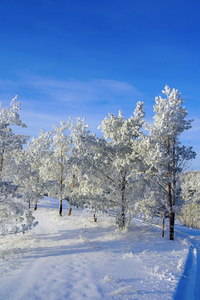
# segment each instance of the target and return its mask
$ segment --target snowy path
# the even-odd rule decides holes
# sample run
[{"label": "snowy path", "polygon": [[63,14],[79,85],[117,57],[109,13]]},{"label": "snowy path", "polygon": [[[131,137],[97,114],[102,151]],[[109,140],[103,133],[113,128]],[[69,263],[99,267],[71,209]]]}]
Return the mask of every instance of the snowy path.
[{"label": "snowy path", "polygon": [[24,235],[15,235],[1,239],[0,258],[0,300],[61,300],[104,299],[108,300],[113,299],[172,299],[180,277],[183,272],[188,250],[188,246],[178,239],[174,242],[161,238],[161,229],[136,222],[132,224],[132,229],[123,233],[117,230],[112,219],[106,216],[98,216],[98,223],[93,223],[91,212],[73,212],[71,217],[65,216],[59,217],[55,201],[46,199],[43,208],[41,204],[35,215],[40,224],[31,231]]},{"label": "snowy path", "polygon": [[[200,298],[200,238],[199,231],[192,230],[187,230],[187,228],[185,228],[185,233],[177,231],[182,237],[187,237],[188,241],[190,241],[191,246],[190,246],[183,274],[180,279],[174,298],[174,300],[179,300],[179,299],[183,300],[186,299],[195,300],[199,300]],[[188,235],[187,231],[191,232]],[[194,235],[190,234],[194,233]]]},{"label": "snowy path", "polygon": [[[90,299],[91,293],[95,296],[98,295],[96,288],[92,283],[90,271],[87,265],[87,261],[85,257],[86,247],[81,243],[74,242],[74,237],[78,235],[79,237],[79,231],[73,230],[62,230],[57,227],[57,222],[49,221],[45,219],[40,219],[40,225],[35,230],[35,234],[34,241],[29,248],[21,261],[20,269],[15,269],[11,278],[3,277],[5,293],[0,298],[1,299],[79,299],[80,293],[76,294],[77,292],[82,290],[83,294],[80,296],[84,299]],[[78,258],[77,253],[82,253],[82,259]],[[73,289],[74,282],[76,282],[76,289]],[[31,240],[34,237],[28,236]]]}]

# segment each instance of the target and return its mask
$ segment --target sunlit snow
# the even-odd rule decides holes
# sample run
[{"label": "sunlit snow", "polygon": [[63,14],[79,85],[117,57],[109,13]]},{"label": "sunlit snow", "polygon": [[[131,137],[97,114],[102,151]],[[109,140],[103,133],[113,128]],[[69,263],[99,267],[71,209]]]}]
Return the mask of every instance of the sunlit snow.
[{"label": "sunlit snow", "polygon": [[39,202],[38,209],[34,215],[39,224],[24,234],[20,233],[1,237],[0,254],[0,300],[10,300],[45,299],[52,300],[69,299],[73,300],[88,299],[184,299],[184,295],[188,295],[186,299],[197,299],[200,294],[198,290],[199,270],[199,255],[200,235],[199,231],[186,228],[176,225],[176,232],[175,241],[169,241],[168,236],[162,238],[160,225],[144,223],[139,219],[134,219],[129,229],[122,231],[118,230],[112,218],[102,214],[97,216],[97,223],[93,223],[93,216],[91,211],[73,210],[71,216],[67,217],[67,203],[64,203],[64,213],[61,218],[58,214],[58,199],[45,198]]}]

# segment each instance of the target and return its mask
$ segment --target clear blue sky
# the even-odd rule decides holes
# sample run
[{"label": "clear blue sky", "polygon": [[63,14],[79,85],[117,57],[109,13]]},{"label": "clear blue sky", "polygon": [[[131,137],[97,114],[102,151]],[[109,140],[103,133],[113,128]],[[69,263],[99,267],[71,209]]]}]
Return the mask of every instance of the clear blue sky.
[{"label": "clear blue sky", "polygon": [[166,84],[179,90],[185,100],[185,105],[188,111],[188,118],[195,119],[192,129],[183,135],[183,142],[187,145],[189,141],[197,153],[197,158],[192,165],[192,169],[200,169],[200,144],[199,140],[200,126],[200,0],[145,0],[7,0],[2,0],[0,6],[0,97],[3,107],[7,106],[12,98],[17,94],[22,105],[21,118],[29,127],[22,132],[31,136],[36,136],[42,126],[46,130],[52,129],[52,125],[68,119],[69,116],[76,117],[85,117],[92,131],[96,131],[97,127],[108,113],[117,113],[120,108],[126,117],[130,116],[134,110],[137,101],[144,101],[147,121],[152,122],[154,100],[155,96],[159,95]]}]

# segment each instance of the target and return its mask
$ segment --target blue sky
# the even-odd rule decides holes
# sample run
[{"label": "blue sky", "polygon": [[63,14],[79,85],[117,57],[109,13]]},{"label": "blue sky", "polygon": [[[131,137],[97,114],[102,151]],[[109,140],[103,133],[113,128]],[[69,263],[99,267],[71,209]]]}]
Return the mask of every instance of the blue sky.
[{"label": "blue sky", "polygon": [[52,129],[52,125],[68,119],[69,116],[76,117],[85,117],[92,132],[97,131],[97,127],[108,113],[117,113],[120,108],[126,118],[134,111],[137,101],[143,101],[145,106],[147,120],[152,123],[154,99],[159,95],[166,84],[180,91],[188,111],[188,118],[194,119],[193,128],[182,136],[185,145],[190,142],[197,154],[197,158],[192,164],[193,169],[200,169],[200,144],[199,140],[200,124],[200,102],[199,98],[200,76],[200,0],[170,0],[166,1],[160,0],[58,0],[2,0],[0,6],[0,97],[3,107],[8,106],[11,99],[17,94],[22,105],[21,118],[29,127],[22,132],[31,136],[36,136],[42,126],[46,130]]}]

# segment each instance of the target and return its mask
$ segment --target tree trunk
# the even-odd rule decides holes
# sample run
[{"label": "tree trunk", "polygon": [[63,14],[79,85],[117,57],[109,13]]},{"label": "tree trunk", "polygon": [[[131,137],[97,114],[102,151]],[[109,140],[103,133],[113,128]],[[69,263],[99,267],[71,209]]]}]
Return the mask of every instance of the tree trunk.
[{"label": "tree trunk", "polygon": [[186,219],[185,215],[184,214],[183,226],[187,227],[185,226],[187,226]]},{"label": "tree trunk", "polygon": [[[168,198],[168,203],[170,212],[169,213],[169,238],[170,240],[174,240],[174,216],[175,218],[174,209],[174,198],[172,200],[172,192],[171,177],[170,166],[168,162],[168,165]],[[168,137],[168,147],[167,151],[169,157],[170,155],[170,142]],[[174,193],[173,192],[173,197],[174,197]]]},{"label": "tree trunk", "polygon": [[0,160],[0,178],[2,178],[2,174],[4,161],[4,151],[6,150],[2,149],[2,152]]},{"label": "tree trunk", "polygon": [[165,223],[165,213],[163,210],[163,216],[162,229],[162,237],[164,237]]},{"label": "tree trunk", "polygon": [[28,205],[29,210],[31,207],[31,202],[29,198]]},{"label": "tree trunk", "polygon": [[94,222],[97,222],[97,218],[94,212],[93,216]]},{"label": "tree trunk", "polygon": [[122,179],[121,194],[121,217],[120,224],[122,228],[124,228],[126,223],[125,216],[125,208],[126,210],[125,201],[125,176],[123,176]]},{"label": "tree trunk", "polygon": [[173,209],[170,210],[169,219],[169,238],[170,240],[174,240],[174,228],[175,214],[173,210]]},{"label": "tree trunk", "polygon": [[69,207],[68,216],[71,216],[72,207]]},{"label": "tree trunk", "polygon": [[[74,189],[75,183],[75,174],[73,174],[72,181],[71,190],[71,194],[72,194]],[[70,205],[68,212],[68,216],[71,216],[72,208]],[[72,201],[72,196],[70,196],[71,198]],[[78,211],[78,207],[77,205],[77,209]]]},{"label": "tree trunk", "polygon": [[171,189],[171,203],[172,205],[170,207],[170,240],[174,240],[174,234],[175,216],[175,209],[176,191],[176,164],[175,147],[175,140],[173,140],[172,151],[173,162],[172,163],[172,175],[173,177]]},{"label": "tree trunk", "polygon": [[61,149],[61,162],[60,177],[60,202],[59,211],[59,215],[62,216],[62,207],[63,191],[63,168],[64,170],[63,163],[63,153]]},{"label": "tree trunk", "polygon": [[37,209],[37,198],[35,201],[34,207],[34,211],[38,210]]},{"label": "tree trunk", "polygon": [[59,215],[62,216],[62,199],[60,199],[59,211]]},{"label": "tree trunk", "polygon": [[174,208],[172,202],[171,185],[170,181],[168,184],[168,203],[170,212],[169,213],[169,238],[170,240],[174,240],[174,217],[175,219]]}]

